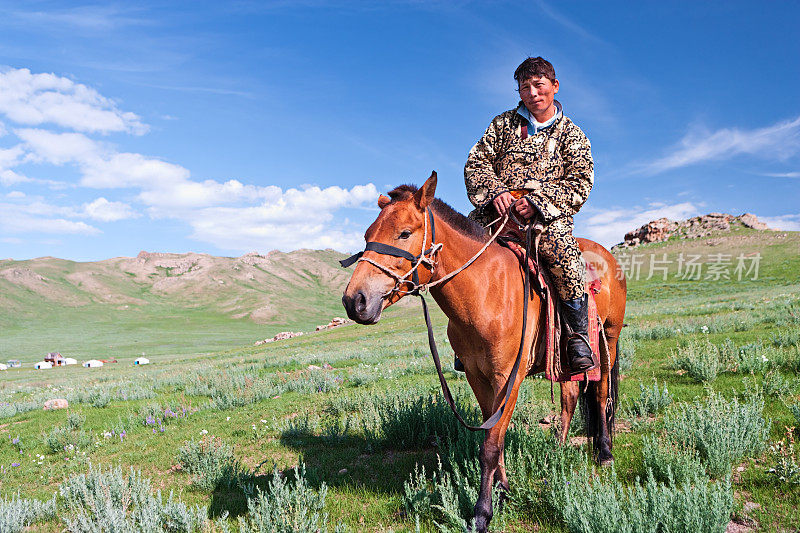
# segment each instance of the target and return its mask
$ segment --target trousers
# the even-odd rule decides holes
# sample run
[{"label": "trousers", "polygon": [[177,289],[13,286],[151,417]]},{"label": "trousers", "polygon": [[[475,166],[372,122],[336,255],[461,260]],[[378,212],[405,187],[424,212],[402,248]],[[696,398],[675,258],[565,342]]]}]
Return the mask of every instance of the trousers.
[{"label": "trousers", "polygon": [[571,217],[559,218],[547,225],[541,236],[539,244],[539,256],[543,259],[562,300],[570,300],[581,297],[585,291],[585,264],[576,239],[573,235],[573,222]]}]

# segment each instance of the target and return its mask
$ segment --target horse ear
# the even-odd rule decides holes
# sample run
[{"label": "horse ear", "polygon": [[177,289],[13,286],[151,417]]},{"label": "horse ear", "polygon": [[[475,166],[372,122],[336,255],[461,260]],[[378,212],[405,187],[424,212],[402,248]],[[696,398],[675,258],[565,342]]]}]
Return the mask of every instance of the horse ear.
[{"label": "horse ear", "polygon": [[414,197],[417,205],[422,209],[426,209],[434,199],[435,191],[437,183],[437,173],[433,170],[431,175],[417,192]]},{"label": "horse ear", "polygon": [[380,195],[378,199],[378,205],[381,210],[391,203],[391,199],[388,197],[384,195]]}]

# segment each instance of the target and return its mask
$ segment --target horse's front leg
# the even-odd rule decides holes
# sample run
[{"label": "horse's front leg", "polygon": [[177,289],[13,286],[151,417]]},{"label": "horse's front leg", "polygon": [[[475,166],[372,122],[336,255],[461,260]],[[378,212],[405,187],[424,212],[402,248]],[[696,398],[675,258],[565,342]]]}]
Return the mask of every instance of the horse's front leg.
[{"label": "horse's front leg", "polygon": [[[503,490],[507,491],[509,487],[504,466],[504,440],[518,396],[518,390],[524,376],[519,374],[515,383],[508,385],[513,387],[511,395],[500,419],[494,427],[486,431],[484,441],[480,449],[479,460],[481,471],[481,478],[479,496],[474,509],[474,531],[479,532],[486,532],[493,515],[492,495],[495,482],[499,482]],[[484,420],[488,419],[501,404],[505,396],[505,383],[495,383],[494,386],[488,386],[480,388],[473,387],[480,404]]]}]

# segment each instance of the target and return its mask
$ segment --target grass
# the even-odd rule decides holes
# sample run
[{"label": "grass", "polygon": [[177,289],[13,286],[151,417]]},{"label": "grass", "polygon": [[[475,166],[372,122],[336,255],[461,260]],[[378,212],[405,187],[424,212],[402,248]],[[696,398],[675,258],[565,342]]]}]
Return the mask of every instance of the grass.
[{"label": "grass", "polygon": [[[57,319],[36,347],[51,352],[50,341],[88,354],[119,345],[118,363],[94,370],[70,367],[35,373],[29,365],[4,372],[0,384],[0,514],[43,531],[56,531],[80,520],[87,507],[61,494],[63,483],[92,483],[138,494],[149,517],[177,516],[189,528],[269,529],[289,515],[310,527],[333,529],[340,523],[355,531],[400,531],[456,529],[468,523],[475,487],[478,436],[461,431],[442,401],[418,308],[393,309],[376,327],[348,326],[255,347],[251,341],[269,336],[264,327],[198,309],[163,307],[136,316],[95,310],[54,309],[46,316]],[[800,237],[760,241],[761,269],[758,281],[631,280],[630,301],[621,345],[627,355],[620,400],[620,424],[614,440],[615,472],[583,471],[589,457],[584,448],[555,446],[549,431],[539,431],[538,420],[559,411],[550,401],[549,386],[536,378],[525,382],[506,448],[512,491],[507,512],[497,514],[492,526],[501,531],[587,531],[571,516],[620,513],[618,524],[632,523],[631,512],[657,496],[665,525],[680,514],[714,530],[729,515],[753,521],[765,532],[800,528],[800,486],[794,483],[800,450],[786,428],[800,427],[800,398],[796,387]],[[585,487],[588,509],[546,490],[544,473],[551,464],[566,465],[561,474]],[[710,352],[716,355],[717,376],[698,381],[672,360],[697,345]],[[463,412],[474,418],[476,406],[463,375],[446,371]],[[695,253],[704,251],[703,240],[643,247],[641,253]],[[729,253],[752,252],[749,232],[741,232],[711,251]],[[28,348],[21,328],[0,339],[4,359]],[[432,317],[443,360],[451,360],[443,316],[437,309]],[[69,410],[41,411],[44,400],[67,397]],[[131,359],[145,350],[154,364],[134,368]],[[301,318],[293,330],[326,320]],[[272,517],[277,493],[286,513]],[[691,502],[702,502],[709,512],[701,516]],[[31,336],[45,331],[45,325],[32,324]],[[56,493],[57,518],[48,510]],[[713,455],[728,446],[736,453]],[[125,482],[132,466],[136,476]]]}]

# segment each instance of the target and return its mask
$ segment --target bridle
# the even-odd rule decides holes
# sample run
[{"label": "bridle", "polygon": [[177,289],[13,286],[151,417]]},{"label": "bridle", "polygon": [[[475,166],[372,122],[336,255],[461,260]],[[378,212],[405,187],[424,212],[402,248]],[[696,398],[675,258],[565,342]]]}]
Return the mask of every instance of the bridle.
[{"label": "bridle", "polygon": [[[366,262],[374,266],[395,280],[395,286],[382,296],[383,300],[395,294],[419,296],[423,292],[447,281],[468,267],[498,238],[509,218],[508,214],[491,222],[489,227],[500,221],[498,229],[475,255],[460,267],[437,280],[420,284],[418,270],[421,264],[429,268],[433,277],[436,268],[435,256],[444,247],[443,243],[436,243],[435,221],[431,208],[427,207],[424,219],[424,230],[421,251],[419,255],[414,255],[407,251],[397,247],[375,241],[367,242],[364,250],[345,259],[340,261],[341,266],[346,268],[357,262]],[[362,256],[368,251],[373,251],[383,255],[405,258],[411,262],[411,267],[404,275],[398,275],[387,267],[369,258]],[[431,246],[425,250],[429,222],[431,230]],[[412,285],[411,290],[404,290],[400,287],[406,284]]]},{"label": "bridle", "polygon": [[[442,371],[441,362],[436,344],[427,303],[422,292],[450,279],[471,265],[497,238],[503,230],[510,215],[516,223],[519,223],[509,210],[505,216],[492,222],[489,226],[501,221],[496,231],[485,245],[469,260],[459,268],[436,281],[420,284],[418,272],[419,266],[424,264],[430,268],[432,275],[435,270],[435,254],[443,248],[443,243],[435,243],[435,224],[432,210],[427,206],[424,221],[424,233],[420,255],[414,255],[407,251],[391,245],[374,241],[367,242],[365,250],[340,261],[341,266],[346,268],[357,262],[366,262],[374,266],[395,280],[395,286],[381,297],[385,299],[396,293],[419,296],[422,306],[427,328],[429,345],[445,399],[459,422],[470,431],[489,430],[498,423],[510,398],[524,351],[527,321],[527,313],[530,288],[530,270],[525,268],[524,280],[522,334],[517,356],[506,386],[505,398],[496,411],[480,426],[473,426],[466,423],[456,408],[454,399]],[[368,250],[384,255],[405,258],[411,262],[411,269],[401,276],[372,259],[363,257]],[[533,239],[534,223],[525,225],[526,241],[525,265],[527,265],[531,248],[538,249],[538,232],[534,248]],[[428,230],[428,219],[431,227],[431,246],[425,250]],[[410,283],[413,288],[405,292],[401,286]]]},{"label": "bridle", "polygon": [[[423,264],[433,273],[435,269],[435,255],[443,247],[443,243],[435,243],[436,238],[434,216],[429,206],[423,219],[424,219],[424,230],[421,251],[419,255],[414,255],[407,251],[397,247],[376,241],[367,242],[364,250],[345,259],[340,261],[341,266],[346,268],[357,262],[366,262],[374,266],[395,280],[395,286],[382,296],[383,299],[390,298],[394,293],[403,294],[418,295],[421,290],[426,290],[431,284],[419,284],[418,268]],[[411,261],[411,267],[404,275],[398,275],[387,267],[363,255],[370,250],[379,254],[403,258]],[[428,226],[430,222],[431,232],[431,247],[424,249],[428,238]],[[403,290],[402,285],[412,284],[412,290]]]}]

